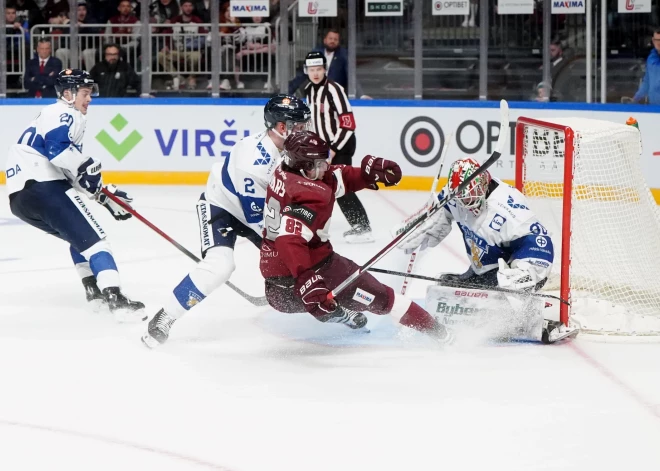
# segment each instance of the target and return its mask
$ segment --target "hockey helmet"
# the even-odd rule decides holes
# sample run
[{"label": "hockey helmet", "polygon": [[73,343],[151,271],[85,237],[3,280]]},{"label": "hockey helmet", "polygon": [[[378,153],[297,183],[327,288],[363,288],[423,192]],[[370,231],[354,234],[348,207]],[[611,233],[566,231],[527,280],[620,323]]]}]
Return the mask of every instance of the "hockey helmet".
[{"label": "hockey helmet", "polygon": [[[489,173],[485,171],[472,180],[470,184],[461,193],[457,193],[455,197],[458,203],[467,209],[472,211],[477,215],[486,197],[491,178]],[[466,158],[455,161],[450,168],[448,179],[448,187],[451,191],[455,191],[466,179],[480,168],[480,164],[470,158]]]},{"label": "hockey helmet", "polygon": [[311,128],[311,112],[308,106],[299,98],[283,94],[279,94],[269,99],[264,108],[264,118],[266,129],[272,129],[280,122],[285,123],[287,130],[286,135],[280,137],[284,138],[292,132]]},{"label": "hockey helmet", "polygon": [[99,96],[98,86],[89,73],[83,70],[77,69],[63,69],[58,75],[56,79],[55,88],[58,98],[63,99],[63,94],[65,90],[71,90],[72,95],[75,95],[80,88],[91,88],[91,96]]},{"label": "hockey helmet", "polygon": [[318,179],[328,168],[329,146],[320,136],[313,132],[309,131],[301,131],[293,133],[287,137],[284,143],[283,161],[286,166],[293,170],[298,170],[304,177],[314,180]]},{"label": "hockey helmet", "polygon": [[325,56],[322,52],[312,51],[306,55],[303,68],[306,75],[307,73],[307,68],[315,66],[323,66],[323,68],[327,70],[327,60]]}]

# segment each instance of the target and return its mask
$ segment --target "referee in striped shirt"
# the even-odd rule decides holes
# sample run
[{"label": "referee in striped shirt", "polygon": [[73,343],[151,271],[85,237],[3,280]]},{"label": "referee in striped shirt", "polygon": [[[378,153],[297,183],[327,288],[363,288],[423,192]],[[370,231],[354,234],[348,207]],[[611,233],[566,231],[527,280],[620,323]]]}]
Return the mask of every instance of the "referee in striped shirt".
[{"label": "referee in striped shirt", "polygon": [[[326,77],[326,59],[324,54],[320,52],[310,52],[305,59],[304,70],[310,80],[304,89],[308,107],[310,108],[315,130],[330,146],[330,159],[332,164],[352,165],[352,158],[356,149],[355,122],[351,107],[345,91],[342,86]],[[355,193],[350,193],[337,199],[340,208],[352,228],[343,234],[348,243],[365,243],[374,241],[368,217],[362,204]]]}]

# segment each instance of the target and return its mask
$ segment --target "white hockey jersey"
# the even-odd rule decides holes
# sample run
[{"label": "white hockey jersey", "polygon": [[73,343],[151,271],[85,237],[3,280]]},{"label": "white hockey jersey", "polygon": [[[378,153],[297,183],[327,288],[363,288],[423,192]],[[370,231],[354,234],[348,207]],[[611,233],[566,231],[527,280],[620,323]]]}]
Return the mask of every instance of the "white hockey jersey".
[{"label": "white hockey jersey", "polygon": [[230,153],[223,163],[217,163],[213,165],[208,180],[206,194],[206,200],[216,206],[223,208],[252,230],[261,235],[263,224],[263,212],[268,184],[275,169],[281,163],[281,154],[265,130],[259,134],[247,136],[234,145]]},{"label": "white hockey jersey", "polygon": [[19,138],[17,143],[10,146],[6,167],[6,182],[8,194],[12,194],[24,188],[26,181],[33,180],[41,182],[66,179],[71,181],[78,175],[78,168],[90,157],[84,157],[82,153],[82,140],[84,135],[86,123],[86,116],[71,106],[58,99],[57,103],[46,106]]},{"label": "white hockey jersey", "polygon": [[[528,262],[536,267],[540,278],[545,278],[550,272],[554,256],[553,243],[549,233],[529,207],[524,195],[517,190],[498,179],[492,177],[490,193],[477,216],[452,200],[441,213],[436,224],[442,227],[441,232],[445,237],[451,230],[451,221],[455,220],[462,233],[466,250],[470,259],[472,270],[479,275],[498,268],[498,259],[502,257],[509,265],[515,260]],[[439,195],[440,200],[444,192]]]}]

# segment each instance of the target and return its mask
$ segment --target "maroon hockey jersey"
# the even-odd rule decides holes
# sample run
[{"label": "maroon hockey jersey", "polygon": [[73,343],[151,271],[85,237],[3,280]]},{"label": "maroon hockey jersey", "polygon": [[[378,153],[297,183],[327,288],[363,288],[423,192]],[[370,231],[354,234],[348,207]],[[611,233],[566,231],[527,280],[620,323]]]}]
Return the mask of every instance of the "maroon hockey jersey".
[{"label": "maroon hockey jersey", "polygon": [[260,267],[263,278],[290,276],[297,278],[302,272],[315,266],[332,254],[333,248],[329,240],[329,230],[335,199],[347,193],[355,192],[366,188],[368,184],[362,177],[360,168],[342,165],[331,165],[322,180],[310,180],[297,173],[285,171],[280,167],[276,169],[270,181],[265,202],[263,239],[260,256]]}]

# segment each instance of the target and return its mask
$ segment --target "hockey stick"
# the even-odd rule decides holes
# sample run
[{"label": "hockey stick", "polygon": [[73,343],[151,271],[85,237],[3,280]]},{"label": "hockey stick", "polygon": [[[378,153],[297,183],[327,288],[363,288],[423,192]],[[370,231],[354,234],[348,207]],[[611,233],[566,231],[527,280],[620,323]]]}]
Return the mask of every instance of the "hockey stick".
[{"label": "hockey stick", "polygon": [[468,177],[453,191],[448,191],[446,195],[436,204],[425,213],[421,215],[407,226],[404,230],[375,255],[351,275],[328,294],[328,299],[334,298],[406,238],[412,234],[414,230],[435,213],[446,206],[456,195],[464,191],[472,182],[477,177],[484,172],[499,159],[507,143],[509,121],[508,114],[508,104],[505,100],[501,100],[500,105],[501,121],[500,132],[495,150],[487,161],[482,164],[479,169]]},{"label": "hockey stick", "polygon": [[[442,174],[442,171],[447,153],[453,137],[453,132],[446,139],[441,153],[439,169],[437,174],[431,186],[431,194],[430,199],[434,200],[437,185]],[[412,273],[420,251],[416,248],[411,254],[407,267],[406,273],[410,274]],[[402,285],[400,293],[405,296],[409,283],[408,276],[405,276]],[[431,207],[426,207],[427,211]]]},{"label": "hockey stick", "polygon": [[[197,263],[201,261],[200,259],[153,224],[136,211],[129,205],[110,192],[105,187],[101,190],[105,195],[154,231],[173,245],[189,258]],[[268,305],[267,297],[255,297],[248,294],[243,291],[227,280],[226,285],[255,306],[263,306]]]},{"label": "hockey stick", "polygon": [[525,292],[502,288],[496,286],[490,287],[458,281],[453,281],[449,282],[441,278],[437,278],[421,275],[411,274],[389,270],[374,268],[370,268],[369,271],[377,273],[399,276],[403,276],[423,280],[436,282],[443,286],[454,288],[477,289],[493,291],[527,296],[547,298],[553,299],[570,306],[569,302],[557,296],[545,294]]}]

